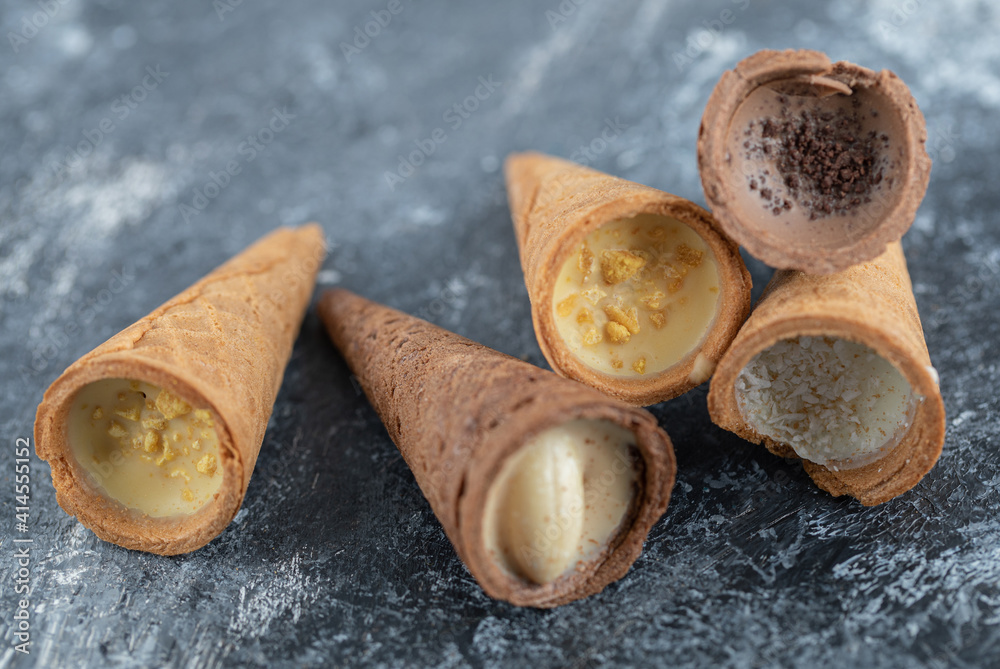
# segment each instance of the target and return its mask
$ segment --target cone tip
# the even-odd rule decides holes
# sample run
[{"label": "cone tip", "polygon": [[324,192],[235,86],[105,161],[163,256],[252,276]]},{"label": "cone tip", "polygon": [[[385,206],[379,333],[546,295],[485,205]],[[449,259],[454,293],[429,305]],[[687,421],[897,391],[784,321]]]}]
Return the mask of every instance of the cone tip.
[{"label": "cone tip", "polygon": [[325,251],[328,249],[328,244],[323,227],[317,222],[309,222],[296,227],[288,226],[284,228],[296,235],[304,237],[315,237],[323,247]]},{"label": "cone tip", "polygon": [[504,170],[508,177],[516,172],[524,170],[532,163],[549,162],[557,162],[562,163],[569,162],[563,159],[536,151],[531,150],[527,151],[510,153],[506,158],[504,164]]},{"label": "cone tip", "polygon": [[369,302],[365,298],[347,289],[338,287],[327,289],[322,292],[318,301],[318,311],[321,318],[329,329],[335,323],[339,320],[339,315],[348,304],[360,302]]},{"label": "cone tip", "polygon": [[325,289],[320,296],[320,304],[332,303],[353,297],[357,299],[361,297],[346,288],[338,287]]}]

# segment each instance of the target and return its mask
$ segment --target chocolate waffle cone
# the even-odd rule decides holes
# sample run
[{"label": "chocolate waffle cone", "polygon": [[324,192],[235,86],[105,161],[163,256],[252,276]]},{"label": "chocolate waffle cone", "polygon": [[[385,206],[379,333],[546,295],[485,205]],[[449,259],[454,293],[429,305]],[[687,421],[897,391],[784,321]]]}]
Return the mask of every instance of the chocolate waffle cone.
[{"label": "chocolate waffle cone", "polygon": [[[522,606],[552,607],[594,594],[624,575],[640,553],[649,530],[666,508],[676,472],[671,442],[651,414],[420,320],[343,290],[331,290],[322,295],[318,309],[332,339],[359,380],[463,562],[488,595]],[[604,419],[633,432],[638,459],[638,476],[632,504],[617,532],[597,555],[551,583],[539,585],[517,577],[501,568],[490,556],[484,538],[484,514],[488,492],[505,462],[535,434],[573,419]]]}]

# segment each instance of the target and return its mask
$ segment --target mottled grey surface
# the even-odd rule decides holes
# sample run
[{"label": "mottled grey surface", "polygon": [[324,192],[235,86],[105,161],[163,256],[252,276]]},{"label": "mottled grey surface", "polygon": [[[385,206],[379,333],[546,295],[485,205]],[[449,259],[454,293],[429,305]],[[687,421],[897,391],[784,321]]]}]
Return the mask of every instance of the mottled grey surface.
[{"label": "mottled grey surface", "polygon": [[[1000,105],[1000,8],[991,0],[854,0],[831,3],[637,0],[459,3],[401,0],[400,12],[356,53],[343,49],[388,2],[107,2],[9,0],[0,4],[0,334],[1,666],[184,665],[307,666],[325,664],[496,666],[664,665],[942,667],[997,665],[1000,648],[1000,476],[997,363],[1000,346],[1000,209],[997,122]],[[697,126],[710,90],[722,71],[758,48],[806,46],[903,76],[927,116],[934,167],[927,197],[904,244],[948,412],[948,439],[938,467],[910,493],[873,510],[817,491],[800,469],[709,425],[703,388],[653,410],[675,442],[680,470],[672,502],[630,575],[598,596],[551,611],[520,610],[486,598],[460,563],[400,457],[311,314],[303,326],[242,511],[221,537],[194,554],[166,559],[105,545],[56,506],[47,465],[34,461],[29,531],[14,531],[14,439],[31,436],[34,410],[46,385],[68,364],[276,225],[319,220],[334,244],[320,281],[349,287],[540,365],[499,170],[508,151],[534,147],[704,202],[694,157]],[[15,538],[31,537],[31,656],[13,652]],[[385,177],[438,127],[446,140],[391,190]],[[260,151],[241,144],[267,127],[276,112],[287,115]],[[490,83],[465,119],[449,109],[475,94],[481,78]],[[206,187],[232,160],[240,171],[222,188]],[[583,153],[611,122],[612,141]],[[769,270],[752,262],[758,292]]]}]

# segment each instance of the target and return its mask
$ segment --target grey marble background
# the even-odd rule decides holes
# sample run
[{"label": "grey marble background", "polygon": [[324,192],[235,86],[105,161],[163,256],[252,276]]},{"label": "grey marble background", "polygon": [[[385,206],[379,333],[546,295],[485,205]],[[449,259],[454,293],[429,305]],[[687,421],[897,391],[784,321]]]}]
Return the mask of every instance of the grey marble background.
[{"label": "grey marble background", "polygon": [[[1000,473],[997,365],[1000,346],[1000,229],[999,225],[1000,6],[991,0],[848,0],[826,3],[754,0],[568,0],[465,3],[423,0],[332,2],[6,0],[0,4],[0,470],[0,612],[0,666],[405,666],[766,666],[967,667],[1000,665]],[[630,574],[598,596],[551,611],[521,610],[485,597],[458,559],[383,428],[310,312],[297,343],[243,508],[223,535],[195,554],[166,559],[104,544],[56,506],[47,465],[33,461],[30,528],[18,534],[14,522],[14,440],[29,436],[41,392],[66,365],[277,225],[320,220],[334,246],[319,283],[345,286],[541,365],[502,186],[501,161],[512,149],[540,149],[703,202],[694,152],[703,105],[720,73],[762,47],[812,47],[875,68],[891,68],[910,85],[927,118],[934,169],[926,199],[904,243],[948,413],[948,439],[937,469],[904,496],[872,510],[817,491],[795,463],[783,461],[709,425],[703,388],[653,409],[675,442],[680,469],[671,504]],[[14,538],[31,537],[31,655],[14,653]],[[385,177],[439,127],[446,139],[400,180]],[[222,187],[209,186],[231,160],[240,170]],[[770,272],[751,260],[757,294]],[[280,133],[262,133],[278,112]],[[611,123],[611,142],[594,142]]]}]

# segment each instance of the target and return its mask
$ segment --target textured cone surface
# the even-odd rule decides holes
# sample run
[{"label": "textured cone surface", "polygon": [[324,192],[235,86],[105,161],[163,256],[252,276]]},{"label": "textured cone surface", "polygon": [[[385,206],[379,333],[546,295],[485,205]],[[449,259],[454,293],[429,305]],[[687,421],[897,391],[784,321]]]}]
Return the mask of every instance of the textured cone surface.
[{"label": "textured cone surface", "polygon": [[[707,203],[720,227],[749,253],[777,269],[795,269],[812,274],[830,274],[876,258],[892,243],[899,241],[911,225],[929,182],[931,162],[926,150],[927,133],[925,120],[908,88],[894,73],[884,70],[877,73],[849,62],[831,63],[826,54],[817,51],[788,49],[783,51],[763,50],[747,57],[720,77],[706,105],[700,125],[697,151],[699,170]],[[902,132],[892,139],[897,146],[906,148],[907,165],[897,176],[898,202],[884,202],[877,208],[857,212],[857,220],[873,216],[880,219],[875,227],[861,235],[845,231],[842,240],[825,248],[802,242],[805,238],[792,234],[778,235],[755,224],[735,193],[743,186],[734,186],[729,170],[732,148],[729,143],[731,124],[742,102],[757,87],[794,77],[832,77],[845,86],[876,90],[894,105],[893,111],[899,115]]]},{"label": "textured cone surface", "polygon": [[874,260],[831,275],[810,275],[795,271],[777,271],[754,310],[719,366],[711,385],[708,401],[711,418],[716,424],[783,457],[798,457],[790,447],[759,434],[744,420],[737,403],[735,384],[740,372],[756,354],[779,341],[800,336],[832,336],[863,343],[894,364],[911,385],[912,392],[924,398],[917,407],[910,429],[897,447],[879,461],[854,469],[835,471],[803,459],[803,467],[819,486],[834,495],[851,495],[866,505],[880,504],[912,488],[934,466],[941,452],[945,434],[944,405],[932,370],[903,253],[899,243],[891,243],[884,254]]},{"label": "textured cone surface", "polygon": [[[593,594],[624,575],[639,553],[649,529],[665,510],[676,471],[670,440],[647,412],[609,398],[586,386],[570,381],[415,318],[342,290],[327,291],[320,300],[320,313],[333,340],[361,384],[458,553],[487,594],[520,605],[551,607]],[[610,553],[588,567],[541,587],[503,575],[486,553],[482,535],[482,514],[489,486],[507,458],[533,434],[575,418],[605,418],[633,431],[644,465],[628,530],[617,537]]]},{"label": "textured cone surface", "polygon": [[[542,352],[557,373],[590,385],[604,393],[635,405],[647,405],[675,397],[706,381],[749,313],[751,279],[735,244],[722,233],[708,212],[688,200],[653,188],[608,175],[568,161],[529,151],[510,155],[504,163],[509,202],[527,288],[531,302],[534,329]],[[720,297],[716,318],[701,344],[688,357],[659,373],[636,378],[607,375],[583,364],[561,339],[551,311],[555,282],[569,251],[578,247],[590,232],[611,221],[634,217],[639,214],[669,215],[692,228],[711,249],[719,272]]]},{"label": "textured cone surface", "polygon": [[[48,389],[36,416],[36,448],[40,457],[50,462],[59,504],[104,539],[126,547],[172,555],[197,549],[220,533],[239,509],[256,461],[271,411],[325,252],[323,233],[317,224],[294,229],[282,228],[263,238],[142,319],[116,335],[71,365]],[[93,491],[67,459],[71,457],[65,434],[65,417],[77,390],[92,381],[112,377],[144,379],[179,395],[194,406],[208,406],[216,414],[224,479],[215,501],[189,518],[175,522],[152,520],[128,511]]]}]

